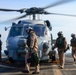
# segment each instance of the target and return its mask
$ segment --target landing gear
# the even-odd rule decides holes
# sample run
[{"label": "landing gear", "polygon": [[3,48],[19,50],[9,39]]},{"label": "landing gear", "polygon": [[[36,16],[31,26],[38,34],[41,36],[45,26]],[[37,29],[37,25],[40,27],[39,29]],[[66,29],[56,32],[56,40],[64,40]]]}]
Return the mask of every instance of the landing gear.
[{"label": "landing gear", "polygon": [[14,61],[13,58],[11,58],[7,59],[12,63],[16,62]]},{"label": "landing gear", "polygon": [[50,50],[49,55],[51,62],[52,64],[55,60],[56,62],[56,51],[51,51]]}]

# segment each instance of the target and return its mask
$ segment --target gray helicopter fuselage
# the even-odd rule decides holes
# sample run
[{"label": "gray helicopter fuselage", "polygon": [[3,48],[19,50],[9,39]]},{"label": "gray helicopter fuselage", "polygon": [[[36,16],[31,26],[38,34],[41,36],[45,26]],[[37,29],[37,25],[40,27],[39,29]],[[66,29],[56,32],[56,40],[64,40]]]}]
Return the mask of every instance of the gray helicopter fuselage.
[{"label": "gray helicopter fuselage", "polygon": [[18,52],[17,54],[18,50],[20,50],[19,46],[18,45],[19,40],[22,39],[26,41],[27,39],[28,33],[27,35],[26,28],[28,27],[32,27],[35,32],[37,36],[38,42],[38,53],[40,60],[44,60],[49,59],[49,55],[48,55],[51,50],[51,45],[52,41],[51,36],[51,31],[44,21],[38,20],[27,20],[25,21],[19,21],[19,22],[17,25],[16,23],[12,24],[12,26],[10,30],[7,38],[6,45],[7,50],[5,50],[5,53],[8,53],[6,54],[9,58],[10,57],[16,60],[24,60],[21,58],[24,58],[24,55],[21,54],[21,56],[18,56]]}]

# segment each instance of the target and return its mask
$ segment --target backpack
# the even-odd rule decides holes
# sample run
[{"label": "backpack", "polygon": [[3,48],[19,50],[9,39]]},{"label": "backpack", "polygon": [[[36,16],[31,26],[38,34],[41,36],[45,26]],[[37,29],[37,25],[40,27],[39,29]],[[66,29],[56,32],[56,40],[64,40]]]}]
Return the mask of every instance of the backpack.
[{"label": "backpack", "polygon": [[73,38],[71,41],[71,45],[74,46],[76,46],[76,38]]},{"label": "backpack", "polygon": [[66,38],[62,37],[64,38],[57,38],[56,42],[56,46],[59,48],[64,48],[65,47],[64,43],[64,39]]}]

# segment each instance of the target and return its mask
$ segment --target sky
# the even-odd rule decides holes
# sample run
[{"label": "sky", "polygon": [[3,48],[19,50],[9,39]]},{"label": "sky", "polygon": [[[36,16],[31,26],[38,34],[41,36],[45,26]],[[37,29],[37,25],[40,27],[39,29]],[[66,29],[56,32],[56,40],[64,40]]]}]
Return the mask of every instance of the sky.
[{"label": "sky", "polygon": [[[66,38],[68,43],[70,43],[71,36],[70,38],[71,33],[76,33],[76,17],[63,16],[57,15],[42,15],[40,16],[42,20],[49,20],[52,26],[52,30],[53,38],[55,39],[57,38],[57,34],[59,31],[63,31],[63,34]],[[0,8],[15,9],[27,8],[34,7],[44,7],[50,4],[52,4],[60,0],[1,0],[0,3]],[[46,9],[48,12],[54,13],[69,14],[76,15],[76,0],[72,0],[74,1],[68,3],[56,6]],[[1,23],[3,24],[0,23],[0,34],[2,34],[2,38],[1,38],[3,43],[2,48],[4,51],[6,48],[6,41],[9,30],[9,28],[7,32],[6,30],[5,32],[4,27],[8,27],[12,25],[11,23],[7,24],[9,23],[3,23],[5,24]],[[0,22],[1,22],[14,18],[18,16],[23,15],[18,12],[4,12],[0,11]],[[26,21],[26,18],[22,18],[25,19]]]}]

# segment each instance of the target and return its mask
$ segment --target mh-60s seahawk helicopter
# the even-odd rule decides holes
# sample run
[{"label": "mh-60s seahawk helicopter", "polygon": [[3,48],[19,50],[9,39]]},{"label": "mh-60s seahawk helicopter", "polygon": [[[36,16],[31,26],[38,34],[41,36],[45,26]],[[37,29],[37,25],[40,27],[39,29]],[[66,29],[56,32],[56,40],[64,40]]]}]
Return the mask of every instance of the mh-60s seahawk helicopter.
[{"label": "mh-60s seahawk helicopter", "polygon": [[[31,8],[26,9],[26,8],[18,10],[8,9],[4,9],[0,8],[0,11],[8,11],[6,12],[10,11],[14,11],[22,13],[26,12],[24,13],[27,13],[19,17],[13,19],[11,20],[15,20],[23,18],[28,16],[31,15],[33,16],[33,19],[32,20],[28,19],[30,20],[21,20],[17,22],[19,23],[12,23],[12,25],[9,32],[7,39],[6,46],[7,50],[4,51],[5,53],[8,57],[8,58],[12,58],[14,60],[24,60],[24,55],[20,54],[21,50],[22,51],[24,52],[25,48],[24,49],[24,44],[27,39],[26,39],[28,35],[26,32],[26,30],[28,27],[32,27],[36,34],[38,39],[38,53],[40,60],[45,60],[50,59],[50,53],[52,50],[52,46],[53,42],[52,42],[53,40],[51,31],[52,29],[52,27],[49,21],[48,20],[44,20],[46,21],[36,19],[36,14],[47,14],[45,15],[50,14],[56,15],[71,16],[76,16],[74,15],[62,14],[54,13],[50,13],[46,11],[45,10],[45,9],[55,6],[66,3],[72,1],[70,0],[60,0],[60,1],[55,3],[42,8],[33,7]],[[5,29],[6,31],[6,28]]]}]

